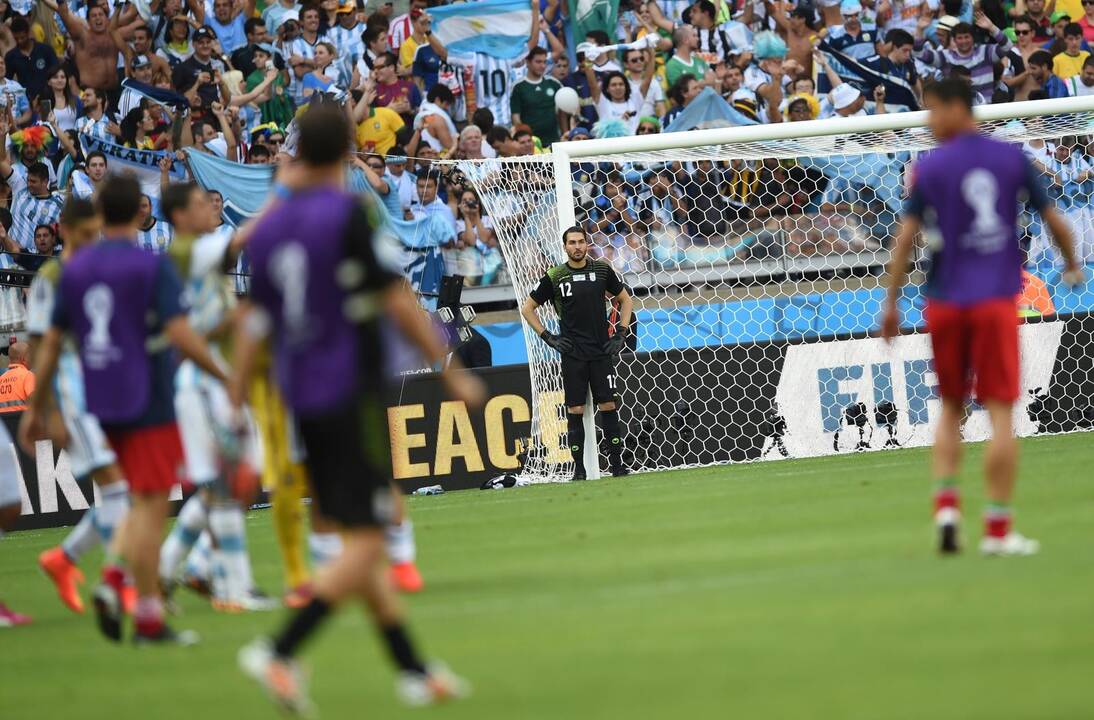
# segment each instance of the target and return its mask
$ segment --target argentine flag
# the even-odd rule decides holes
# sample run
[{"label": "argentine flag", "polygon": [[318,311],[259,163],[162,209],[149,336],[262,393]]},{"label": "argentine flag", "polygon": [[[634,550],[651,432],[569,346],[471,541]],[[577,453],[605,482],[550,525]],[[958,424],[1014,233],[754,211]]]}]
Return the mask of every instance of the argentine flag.
[{"label": "argentine flag", "polygon": [[532,14],[529,0],[481,0],[477,2],[462,3],[433,8],[429,12],[433,19],[433,33],[452,53],[481,53],[495,58],[508,59],[516,58],[526,50],[531,30]]}]

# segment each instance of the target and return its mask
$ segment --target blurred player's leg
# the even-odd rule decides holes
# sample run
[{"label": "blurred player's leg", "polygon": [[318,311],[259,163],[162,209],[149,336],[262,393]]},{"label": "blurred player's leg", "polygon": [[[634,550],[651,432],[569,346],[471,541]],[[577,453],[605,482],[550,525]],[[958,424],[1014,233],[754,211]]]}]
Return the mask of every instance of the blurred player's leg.
[{"label": "blurred player's leg", "polygon": [[960,496],[956,481],[961,459],[961,423],[964,411],[964,401],[953,398],[943,398],[941,402],[941,414],[938,421],[932,453],[932,473],[936,483],[933,502],[934,518],[940,537],[939,550],[944,553],[958,552],[958,529],[960,518]]},{"label": "blurred player's leg", "polygon": [[393,482],[392,492],[397,504],[396,515],[393,521],[385,527],[385,542],[388,556],[391,563],[391,577],[393,585],[402,592],[415,593],[424,590],[424,582],[416,564],[416,546],[413,525],[407,514],[407,508],[400,489]]},{"label": "blurred player's leg", "polygon": [[54,583],[61,601],[74,612],[82,613],[85,607],[77,586],[85,580],[77,565],[82,555],[101,542],[107,549],[106,564],[116,564],[117,558],[109,549],[116,529],[128,512],[128,486],[97,420],[92,415],[63,412],[62,416],[68,435],[67,451],[73,474],[78,477],[90,474],[99,491],[100,504],[88,510],[60,546],[44,551],[39,557],[39,566]]},{"label": "blurred player's leg", "polygon": [[182,506],[172,529],[164,542],[160,551],[158,570],[160,581],[168,596],[177,583],[178,570],[195,546],[202,534],[208,527],[209,515],[207,493],[202,489],[192,495]]},{"label": "blurred player's leg", "polygon": [[1039,551],[1039,543],[1013,530],[1011,506],[1017,471],[1018,449],[1012,426],[1013,408],[1020,394],[1019,340],[1016,302],[1012,299],[981,302],[971,310],[974,325],[971,340],[973,366],[976,376],[976,396],[989,413],[992,426],[992,436],[985,453],[985,474],[988,502],[985,517],[985,533],[980,545],[982,553],[989,555],[1032,555]]},{"label": "blurred player's leg", "polygon": [[305,512],[302,500],[307,494],[307,477],[305,467],[291,458],[291,440],[288,414],[275,384],[269,381],[268,367],[264,367],[252,379],[250,398],[262,453],[262,484],[271,495],[273,525],[283,563],[286,589],[285,604],[290,607],[301,606],[310,596],[309,581],[310,577],[304,553]]},{"label": "blurred player's leg", "polygon": [[[21,511],[21,498],[18,479],[15,469],[15,455],[9,446],[11,441],[5,428],[0,424],[0,449],[3,453],[0,457],[0,540],[4,533],[13,529]],[[30,617],[16,612],[7,607],[4,603],[0,601],[0,629],[28,624],[32,621]]]}]

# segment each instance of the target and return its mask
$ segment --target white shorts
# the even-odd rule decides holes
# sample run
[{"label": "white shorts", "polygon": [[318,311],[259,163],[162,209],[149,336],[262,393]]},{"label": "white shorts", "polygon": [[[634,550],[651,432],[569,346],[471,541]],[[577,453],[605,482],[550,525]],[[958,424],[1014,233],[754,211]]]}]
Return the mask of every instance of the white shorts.
[{"label": "white shorts", "polygon": [[14,445],[5,425],[0,422],[0,508],[22,504],[22,497],[19,478],[20,472],[17,466],[18,458]]},{"label": "white shorts", "polygon": [[[215,482],[221,475],[221,446],[219,438],[228,435],[232,417],[231,405],[226,392],[221,384],[203,375],[197,382],[180,387],[176,391],[174,403],[185,459],[188,477],[193,484],[200,486]],[[242,456],[258,472],[261,468],[257,453],[256,431],[252,418],[247,416],[248,431]]]},{"label": "white shorts", "polygon": [[65,450],[68,456],[71,470],[74,478],[80,478],[116,462],[116,457],[106,438],[97,419],[89,414],[79,414],[71,416],[65,413],[63,419],[70,440]]}]

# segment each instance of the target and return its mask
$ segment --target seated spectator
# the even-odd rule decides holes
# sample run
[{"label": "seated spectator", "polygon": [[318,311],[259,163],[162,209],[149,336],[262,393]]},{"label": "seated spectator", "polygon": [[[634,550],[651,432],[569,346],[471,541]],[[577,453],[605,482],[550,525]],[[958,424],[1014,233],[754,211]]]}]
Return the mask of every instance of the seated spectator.
[{"label": "seated spectator", "polygon": [[170,68],[174,68],[191,57],[195,49],[191,41],[191,31],[198,25],[187,16],[179,15],[172,18],[166,28],[164,41],[156,52],[157,56],[167,62]]},{"label": "seated spectator", "polygon": [[144,106],[139,106],[132,109],[120,122],[121,134],[119,140],[124,146],[143,150],[151,150],[155,148],[155,144],[151,134],[155,128],[155,123],[150,112]]},{"label": "seated spectator", "polygon": [[223,52],[230,54],[243,47],[248,42],[245,27],[245,19],[252,18],[255,11],[255,0],[248,0],[244,2],[240,0],[213,0],[211,18],[207,14],[204,19],[207,25],[212,29],[219,41]]},{"label": "seated spectator", "polygon": [[372,72],[375,79],[375,86],[376,94],[375,105],[382,107],[388,107],[400,115],[406,123],[411,124],[421,102],[421,94],[416,84],[405,78],[398,78],[396,74],[397,61],[392,53],[386,52],[374,61]]},{"label": "seated spectator", "polygon": [[491,218],[483,213],[481,203],[476,193],[469,188],[460,191],[457,207],[457,217],[455,225],[458,274],[465,278],[465,284],[473,286],[481,283],[486,266],[485,259],[490,256],[491,274],[496,274],[500,258],[497,254],[497,239]]},{"label": "seated spectator", "polygon": [[978,11],[976,15],[976,24],[992,38],[988,43],[976,44],[974,27],[967,23],[960,23],[954,28],[952,48],[939,51],[926,49],[918,55],[920,60],[941,70],[944,74],[948,74],[949,68],[956,65],[968,68],[973,89],[985,98],[990,98],[995,84],[994,64],[1005,57],[1011,48],[1009,40],[984,13]]},{"label": "seated spectator", "polygon": [[701,92],[702,87],[696,78],[686,72],[671,86],[668,92],[669,97],[673,102],[673,106],[663,117],[661,121],[662,127],[668,127],[679,113]]},{"label": "seated spectator", "polygon": [[453,93],[443,84],[436,84],[429,91],[426,101],[421,106],[413,124],[415,131],[420,133],[420,140],[438,153],[447,155],[455,151],[458,134],[450,114],[450,109],[454,102]]},{"label": "seated spectator", "polygon": [[27,94],[22,85],[15,80],[5,77],[6,69],[6,61],[0,58],[0,108],[6,108],[10,98],[13,103],[12,114],[16,126],[20,127],[30,123],[32,116],[32,111]]},{"label": "seated spectator", "polygon": [[483,136],[481,129],[472,124],[466,126],[459,134],[458,144],[455,159],[485,159],[482,152]]},{"label": "seated spectator", "polygon": [[36,97],[46,85],[47,70],[57,65],[58,59],[52,48],[35,40],[31,33],[30,25],[25,17],[17,15],[11,20],[10,31],[16,45],[8,50],[4,57],[6,67],[5,76],[10,80],[16,80],[29,97]]},{"label": "seated spectator", "polygon": [[819,104],[815,97],[811,94],[795,94],[790,97],[787,103],[785,111],[785,120],[788,122],[795,122],[813,120],[818,117],[820,110]]},{"label": "seated spectator", "polygon": [[656,134],[660,133],[660,122],[657,117],[651,116],[644,116],[639,119],[638,126],[636,130],[636,134]]},{"label": "seated spectator", "polygon": [[1048,98],[1068,97],[1067,87],[1061,79],[1052,73],[1053,59],[1049,52],[1044,50],[1039,50],[1031,55],[1028,61],[1029,74],[1037,85],[1038,90],[1045,93]]},{"label": "seated spectator", "polygon": [[1053,57],[1053,74],[1063,80],[1067,80],[1077,75],[1081,72],[1083,64],[1090,55],[1089,51],[1081,50],[1084,32],[1081,24],[1072,22],[1067,25],[1064,32],[1065,50]]},{"label": "seated spectator", "polygon": [[520,125],[513,128],[512,141],[516,147],[518,156],[528,156],[540,153],[542,150],[536,146],[535,138],[530,128],[526,125]]},{"label": "seated spectator", "polygon": [[315,46],[313,59],[302,62],[310,64],[313,69],[303,77],[303,97],[306,99],[316,92],[326,92],[336,85],[340,76],[336,68],[333,64],[337,58],[337,51],[333,44],[322,40]]},{"label": "seated spectator", "polygon": [[877,28],[873,23],[862,23],[863,8],[859,0],[844,0],[840,4],[840,13],[842,17],[842,24],[829,27],[827,37],[823,40],[822,47],[832,49],[860,60],[877,54],[876,44],[879,40]]},{"label": "seated spectator", "polygon": [[1084,96],[1094,94],[1094,57],[1087,57],[1083,65],[1081,73],[1069,79],[1065,84],[1070,96]]},{"label": "seated spectator", "polygon": [[[683,25],[674,29],[672,38],[674,50],[672,57],[665,63],[665,75],[667,83],[672,87],[683,74],[690,74],[705,85],[712,84],[714,79],[708,63],[698,54],[699,42],[695,28],[689,25]],[[590,87],[595,83],[590,82]]]}]

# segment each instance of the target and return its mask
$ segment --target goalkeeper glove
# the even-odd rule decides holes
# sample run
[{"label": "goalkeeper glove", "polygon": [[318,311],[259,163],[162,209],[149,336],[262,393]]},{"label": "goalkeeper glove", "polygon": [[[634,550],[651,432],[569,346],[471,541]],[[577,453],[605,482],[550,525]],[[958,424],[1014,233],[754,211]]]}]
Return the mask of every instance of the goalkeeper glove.
[{"label": "goalkeeper glove", "polygon": [[629,335],[630,331],[629,327],[620,325],[616,329],[615,334],[607,340],[606,349],[608,354],[614,357],[621,353],[625,346],[626,340]]},{"label": "goalkeeper glove", "polygon": [[569,339],[553,333],[545,329],[540,335],[541,339],[550,347],[563,355],[570,353],[573,349],[573,343]]}]

